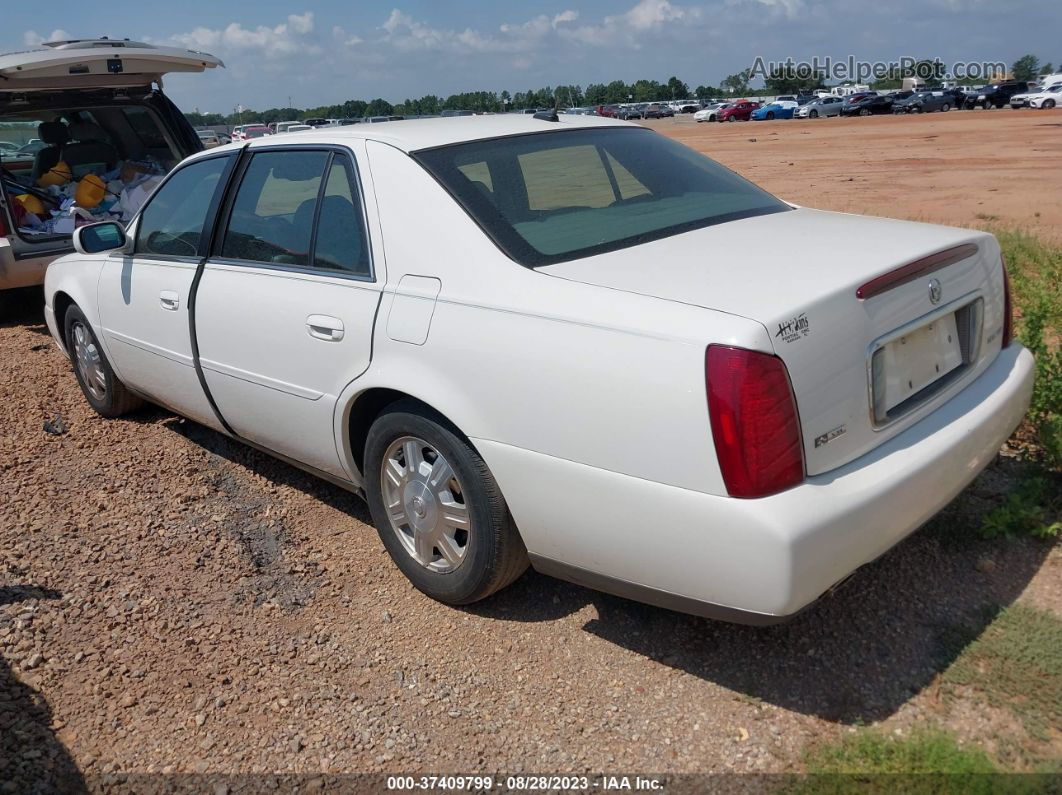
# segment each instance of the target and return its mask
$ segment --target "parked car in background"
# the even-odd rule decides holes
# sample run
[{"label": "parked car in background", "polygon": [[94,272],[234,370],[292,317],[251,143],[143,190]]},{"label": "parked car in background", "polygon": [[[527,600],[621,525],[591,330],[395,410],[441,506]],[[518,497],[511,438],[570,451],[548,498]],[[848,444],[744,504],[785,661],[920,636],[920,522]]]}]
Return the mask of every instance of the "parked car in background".
[{"label": "parked car in background", "polygon": [[214,148],[222,144],[218,133],[212,130],[202,130],[197,131],[197,135],[202,143],[204,149]]},{"label": "parked car in background", "polygon": [[1029,92],[1029,84],[1024,81],[1007,81],[988,86],[975,97],[967,98],[967,107],[979,107],[985,109],[995,108],[999,109],[1005,107],[1009,102],[1011,97],[1017,94]]},{"label": "parked car in background", "polygon": [[741,100],[734,103],[730,106],[719,111],[716,117],[717,121],[722,122],[729,122],[746,121],[750,120],[752,112],[761,107],[761,103],[755,101]]},{"label": "parked car in background", "polygon": [[953,106],[953,97],[940,91],[919,91],[904,99],[897,99],[892,104],[892,113],[924,113],[936,111],[948,112]]},{"label": "parked car in background", "polygon": [[317,117],[312,117],[303,120],[302,123],[314,127],[329,126],[329,121],[327,118]]},{"label": "parked car in background", "polygon": [[843,101],[841,97],[827,95],[815,98],[798,108],[794,115],[798,118],[814,118],[835,116],[839,116]]},{"label": "parked car in background", "polygon": [[798,100],[796,95],[782,95],[774,98],[773,103],[789,102],[793,102],[799,104]]},{"label": "parked car in background", "polygon": [[239,125],[233,130],[232,141],[237,142],[246,141],[271,135],[272,133],[266,125],[258,124]]},{"label": "parked car in background", "polygon": [[651,103],[644,109],[643,118],[647,119],[654,118],[666,118],[675,116],[675,110],[668,105],[660,103]]},{"label": "parked car in background", "polygon": [[685,114],[695,113],[696,111],[700,110],[701,106],[699,102],[695,100],[688,100],[677,100],[669,104],[670,108],[676,113]]},{"label": "parked car in background", "polygon": [[841,116],[865,116],[892,113],[893,99],[889,95],[874,95],[865,95],[855,98],[849,97],[841,104]]},{"label": "parked car in background", "polygon": [[0,290],[42,284],[46,267],[56,258],[73,250],[71,234],[76,224],[75,216],[59,209],[80,180],[116,170],[122,196],[114,197],[115,186],[91,207],[81,207],[85,212],[125,215],[121,201],[124,197],[131,218],[133,205],[153,171],[160,177],[186,156],[202,150],[204,144],[190,123],[159,87],[168,73],[198,73],[224,65],[217,57],[204,53],[115,38],[49,42],[0,56],[0,140],[28,143],[4,158],[0,186]]},{"label": "parked car in background", "polygon": [[[415,588],[442,602],[461,606],[487,597],[517,579],[526,567],[646,602],[733,621],[767,625],[792,616],[922,525],[977,476],[1024,417],[1032,390],[1034,359],[1011,335],[1010,300],[999,244],[986,232],[792,207],[693,150],[639,125],[591,117],[564,117],[561,122],[504,114],[378,128],[362,125],[265,138],[189,157],[169,176],[126,230],[112,222],[82,227],[74,235],[78,251],[47,269],[45,319],[89,405],[104,418],[124,415],[145,398],[365,496],[384,548]],[[826,240],[811,250],[748,242]]]},{"label": "parked car in background", "polygon": [[597,109],[597,115],[601,117],[612,118],[616,117],[620,108],[615,104],[609,104],[607,105],[600,105]]},{"label": "parked car in background", "polygon": [[1030,107],[1031,99],[1035,96],[1049,92],[1053,88],[1057,86],[1062,86],[1062,81],[1055,83],[1045,83],[1040,86],[1031,88],[1026,92],[1013,95],[1010,99],[1009,103],[1012,108],[1016,109],[1024,107]]},{"label": "parked car in background", "polygon": [[644,118],[643,108],[637,105],[626,105],[618,108],[618,109],[613,117],[623,120],[632,120]]},{"label": "parked car in background", "polygon": [[1058,83],[1029,97],[1029,107],[1036,109],[1052,109],[1062,103],[1062,83]]},{"label": "parked car in background", "polygon": [[289,120],[287,121],[277,122],[273,128],[274,133],[281,133],[287,131],[290,127],[303,124],[304,123],[297,121]]},{"label": "parked car in background", "polygon": [[303,132],[315,129],[317,129],[309,125],[301,124],[297,124],[293,125],[289,125],[284,129],[283,134],[298,132]]},{"label": "parked car in background", "polygon": [[761,120],[792,119],[798,106],[795,100],[789,101],[776,101],[756,109],[750,115],[750,119],[757,121]]},{"label": "parked car in background", "polygon": [[696,122],[713,122],[717,120],[718,113],[722,110],[733,106],[733,103],[727,102],[720,102],[711,104],[694,114],[694,118]]}]

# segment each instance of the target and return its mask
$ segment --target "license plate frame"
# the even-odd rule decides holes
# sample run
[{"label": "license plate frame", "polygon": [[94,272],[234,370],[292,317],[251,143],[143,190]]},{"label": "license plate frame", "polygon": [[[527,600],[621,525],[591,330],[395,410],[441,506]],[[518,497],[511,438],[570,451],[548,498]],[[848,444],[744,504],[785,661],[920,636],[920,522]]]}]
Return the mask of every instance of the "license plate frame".
[{"label": "license plate frame", "polygon": [[881,428],[925,403],[966,372],[979,355],[983,315],[983,299],[978,298],[964,302],[960,300],[934,314],[918,319],[872,343],[868,360],[869,389],[874,429]]}]

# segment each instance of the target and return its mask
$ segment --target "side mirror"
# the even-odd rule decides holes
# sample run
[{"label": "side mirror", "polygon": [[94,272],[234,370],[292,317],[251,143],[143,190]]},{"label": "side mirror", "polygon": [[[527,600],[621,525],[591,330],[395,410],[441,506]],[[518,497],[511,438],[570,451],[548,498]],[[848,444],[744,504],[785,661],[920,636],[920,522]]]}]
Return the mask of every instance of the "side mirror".
[{"label": "side mirror", "polygon": [[123,248],[128,241],[125,232],[121,224],[111,221],[85,225],[75,229],[73,233],[73,245],[80,254],[94,254]]}]

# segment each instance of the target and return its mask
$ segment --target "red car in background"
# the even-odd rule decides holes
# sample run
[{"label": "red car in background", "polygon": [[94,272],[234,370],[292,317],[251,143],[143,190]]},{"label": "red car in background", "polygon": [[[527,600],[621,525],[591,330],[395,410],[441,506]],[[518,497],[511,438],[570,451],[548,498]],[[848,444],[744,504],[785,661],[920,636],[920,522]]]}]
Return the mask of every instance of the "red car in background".
[{"label": "red car in background", "polygon": [[749,121],[753,111],[761,107],[761,103],[759,102],[744,100],[739,100],[731,107],[721,110],[716,117],[719,122]]}]

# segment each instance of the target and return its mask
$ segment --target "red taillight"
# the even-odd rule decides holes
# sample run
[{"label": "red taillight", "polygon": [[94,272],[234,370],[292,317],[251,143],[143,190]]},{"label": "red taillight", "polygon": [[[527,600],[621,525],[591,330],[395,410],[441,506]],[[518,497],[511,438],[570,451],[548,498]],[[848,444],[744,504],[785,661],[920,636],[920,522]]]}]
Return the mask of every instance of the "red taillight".
[{"label": "red taillight", "polygon": [[776,493],[799,483],[804,479],[803,449],[795,400],[785,365],[777,356],[726,346],[710,345],[706,353],[706,378],[709,415],[716,453],[727,490],[731,496],[746,498],[761,497]]},{"label": "red taillight", "polygon": [[1009,278],[1005,261],[1001,255],[1001,262],[1004,286],[1004,316],[1002,336],[1002,347],[1005,348],[1011,344],[1013,337],[1013,313],[1012,298]]}]

